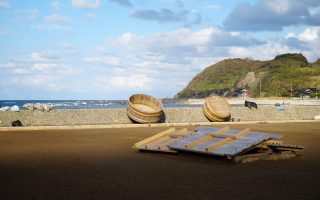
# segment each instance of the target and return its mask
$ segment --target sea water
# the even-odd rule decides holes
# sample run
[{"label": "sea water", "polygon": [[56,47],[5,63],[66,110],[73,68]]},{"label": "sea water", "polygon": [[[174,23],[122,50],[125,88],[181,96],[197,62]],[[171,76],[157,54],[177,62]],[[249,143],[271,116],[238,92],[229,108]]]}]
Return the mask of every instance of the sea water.
[{"label": "sea water", "polygon": [[[33,103],[33,104],[37,103],[46,104],[52,104],[54,109],[58,110],[67,109],[105,109],[126,108],[127,106],[127,100],[0,100],[0,107],[10,106],[9,107],[16,105],[20,107],[20,109],[23,109],[23,105],[29,103]],[[163,105],[165,108],[186,107],[201,107],[201,105],[191,105],[179,103],[176,103],[172,101],[169,102],[163,101]]]}]

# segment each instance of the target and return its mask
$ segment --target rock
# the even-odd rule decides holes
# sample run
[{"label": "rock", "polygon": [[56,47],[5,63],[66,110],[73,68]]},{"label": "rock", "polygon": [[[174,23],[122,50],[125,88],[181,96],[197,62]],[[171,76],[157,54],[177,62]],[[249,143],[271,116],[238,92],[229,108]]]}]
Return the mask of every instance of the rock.
[{"label": "rock", "polygon": [[11,107],[10,110],[13,111],[17,112],[20,111],[19,106],[15,105]]},{"label": "rock", "polygon": [[239,122],[240,120],[240,118],[233,118],[235,117],[231,118],[231,121],[234,122]]},{"label": "rock", "polygon": [[8,106],[4,106],[6,107],[2,107],[1,106],[0,111],[5,111],[10,110],[10,107]]},{"label": "rock", "polygon": [[237,84],[236,87],[239,88],[243,88],[243,87],[252,85],[256,81],[255,74],[254,72],[248,72],[244,78],[245,79],[240,80]]},{"label": "rock", "polygon": [[51,104],[44,104],[43,106],[43,110],[48,112],[53,109],[53,105]]},{"label": "rock", "polygon": [[23,107],[25,110],[34,110],[34,108],[33,104],[27,103],[28,104],[24,104]]},{"label": "rock", "polygon": [[53,109],[53,105],[51,104],[44,104],[38,103],[34,104],[30,103],[26,103],[28,104],[24,104],[23,107],[26,110],[34,111],[32,110],[46,111],[48,112]]}]

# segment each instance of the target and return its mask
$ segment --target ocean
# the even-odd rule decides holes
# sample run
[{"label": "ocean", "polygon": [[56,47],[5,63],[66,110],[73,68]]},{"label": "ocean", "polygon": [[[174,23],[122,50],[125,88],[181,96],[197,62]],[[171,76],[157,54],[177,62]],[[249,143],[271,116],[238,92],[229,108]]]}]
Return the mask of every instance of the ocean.
[{"label": "ocean", "polygon": [[[0,107],[10,106],[9,107],[16,105],[22,110],[24,104],[31,103],[52,104],[54,108],[54,109],[58,110],[67,109],[105,109],[126,108],[127,106],[127,100],[0,100]],[[187,107],[201,107],[201,105],[190,105],[172,101],[163,101],[163,106],[166,108]]]}]

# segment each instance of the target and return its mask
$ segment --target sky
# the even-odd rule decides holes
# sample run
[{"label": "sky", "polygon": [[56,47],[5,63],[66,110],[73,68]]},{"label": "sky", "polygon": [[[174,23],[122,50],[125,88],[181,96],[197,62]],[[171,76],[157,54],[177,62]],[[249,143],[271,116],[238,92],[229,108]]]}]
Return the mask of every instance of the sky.
[{"label": "sky", "polygon": [[209,66],[226,58],[247,58],[269,60],[282,53],[303,53],[311,63],[320,58],[320,0],[171,0],[55,0],[51,1],[27,0],[0,0],[0,99],[5,100],[67,100],[80,99],[115,100],[126,99],[134,93],[145,93],[160,98],[171,97],[183,89],[193,77]]}]

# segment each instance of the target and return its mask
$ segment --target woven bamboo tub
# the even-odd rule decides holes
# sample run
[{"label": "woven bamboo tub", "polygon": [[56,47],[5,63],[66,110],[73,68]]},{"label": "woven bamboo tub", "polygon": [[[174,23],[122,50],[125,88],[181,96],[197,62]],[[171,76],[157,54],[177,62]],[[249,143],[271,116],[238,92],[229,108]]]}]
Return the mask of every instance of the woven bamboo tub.
[{"label": "woven bamboo tub", "polygon": [[209,96],[203,106],[203,112],[204,114],[210,121],[217,122],[229,121],[231,117],[231,109],[229,104],[225,98],[218,96],[211,96],[210,98]]},{"label": "woven bamboo tub", "polygon": [[130,97],[128,101],[128,105],[126,111],[129,118],[135,122],[142,123],[155,123],[163,121],[164,115],[163,110],[163,106],[160,100],[156,99],[156,98],[149,95],[143,94],[135,94]]}]

